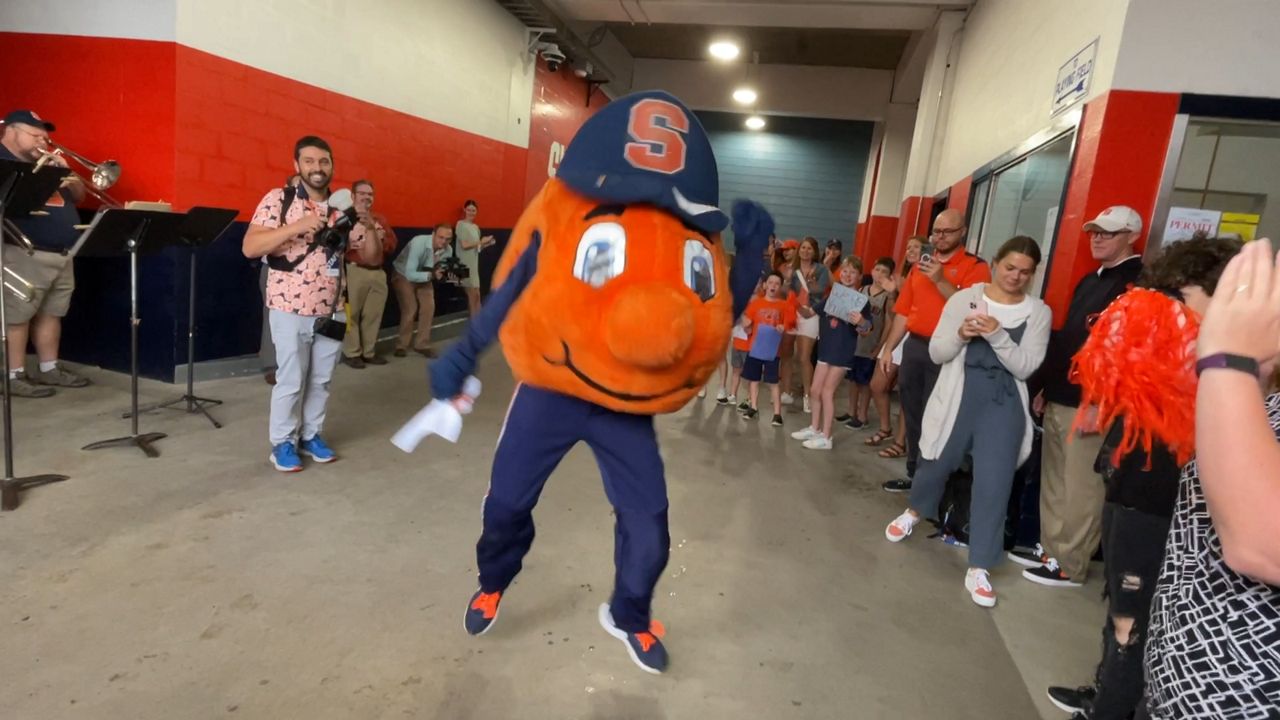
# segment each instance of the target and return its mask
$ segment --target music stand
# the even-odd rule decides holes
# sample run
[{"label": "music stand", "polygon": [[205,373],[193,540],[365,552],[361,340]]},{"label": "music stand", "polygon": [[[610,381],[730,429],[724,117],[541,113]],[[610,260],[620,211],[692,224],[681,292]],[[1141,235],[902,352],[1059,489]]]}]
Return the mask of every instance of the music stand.
[{"label": "music stand", "polygon": [[[202,413],[217,428],[223,427],[208,411],[205,407],[223,404],[221,400],[201,397],[194,394],[194,349],[196,330],[196,290],[197,250],[213,243],[230,225],[238,214],[237,210],[207,207],[193,207],[187,213],[186,220],[180,228],[177,242],[189,248],[189,265],[190,271],[187,381],[187,392],[178,398],[137,408],[132,412],[147,412],[162,408],[169,408],[185,401],[185,413]],[[127,419],[134,413],[130,412],[123,415]]]},{"label": "music stand", "polygon": [[164,238],[175,238],[186,217],[186,214],[155,211],[116,209],[109,209],[98,214],[79,242],[79,255],[93,257],[114,257],[127,253],[130,260],[130,332],[131,396],[132,406],[130,435],[91,443],[82,449],[93,450],[111,447],[132,446],[141,450],[150,458],[159,457],[159,452],[151,444],[167,436],[163,433],[139,434],[138,421],[138,328],[140,321],[138,315],[138,255],[143,254],[154,254],[171,242]]},{"label": "music stand", "polygon": [[[3,393],[4,478],[0,480],[0,511],[14,511],[19,505],[19,494],[23,489],[69,480],[67,475],[47,474],[19,477],[14,475],[11,393],[9,370],[7,320],[3,301],[0,297],[0,361],[3,365],[3,379],[0,383]],[[31,173],[34,165],[0,160],[0,225],[3,224],[9,200],[23,190],[24,186],[48,181],[39,175]],[[0,252],[0,279],[5,276],[3,256]],[[34,208],[28,207],[21,214],[27,214]]]}]

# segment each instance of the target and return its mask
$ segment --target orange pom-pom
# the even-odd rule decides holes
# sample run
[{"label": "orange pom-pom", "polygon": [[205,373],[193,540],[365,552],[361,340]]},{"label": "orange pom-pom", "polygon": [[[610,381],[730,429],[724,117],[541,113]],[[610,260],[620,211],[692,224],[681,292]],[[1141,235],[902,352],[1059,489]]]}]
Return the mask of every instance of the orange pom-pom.
[{"label": "orange pom-pom", "polygon": [[[1123,436],[1111,459],[1114,464],[1140,444],[1149,455],[1155,439],[1161,441],[1182,465],[1189,461],[1194,451],[1196,378],[1195,367],[1199,319],[1185,305],[1160,292],[1136,288],[1116,299],[1098,318],[1087,341],[1072,360],[1072,380],[1082,387],[1082,408],[1098,407],[1098,427],[1105,429],[1120,416],[1125,419]],[[1083,424],[1083,412],[1077,415],[1076,430]]]}]

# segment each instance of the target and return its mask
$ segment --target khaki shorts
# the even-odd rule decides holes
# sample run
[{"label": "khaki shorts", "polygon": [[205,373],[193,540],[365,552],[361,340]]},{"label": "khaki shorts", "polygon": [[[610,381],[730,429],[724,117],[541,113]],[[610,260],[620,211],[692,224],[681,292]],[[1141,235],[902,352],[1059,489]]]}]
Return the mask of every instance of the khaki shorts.
[{"label": "khaki shorts", "polygon": [[[7,324],[12,325],[25,324],[38,314],[63,318],[67,313],[75,284],[72,259],[62,254],[42,251],[37,251],[30,256],[15,246],[6,243],[2,246],[5,269],[3,300]],[[20,299],[9,287],[14,286],[27,295],[27,300]],[[25,284],[11,276],[10,269],[26,280]]]}]

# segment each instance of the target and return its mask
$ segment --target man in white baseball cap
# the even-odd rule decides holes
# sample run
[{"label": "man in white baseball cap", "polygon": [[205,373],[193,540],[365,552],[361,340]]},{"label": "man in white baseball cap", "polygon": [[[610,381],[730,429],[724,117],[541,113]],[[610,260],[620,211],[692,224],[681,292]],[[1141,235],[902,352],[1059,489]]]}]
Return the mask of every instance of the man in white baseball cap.
[{"label": "man in white baseball cap", "polygon": [[1046,356],[1036,378],[1042,389],[1032,402],[1033,410],[1044,417],[1040,499],[1040,544],[1032,552],[1010,552],[1010,558],[1026,567],[1024,578],[1049,587],[1075,587],[1084,583],[1091,559],[1100,544],[1105,490],[1103,480],[1093,467],[1103,439],[1097,428],[1071,438],[1073,422],[1081,401],[1081,389],[1069,378],[1070,362],[1089,336],[1092,318],[1103,311],[1114,299],[1134,285],[1142,269],[1140,257],[1133,251],[1143,228],[1142,217],[1128,206],[1111,206],[1083,226],[1089,237],[1092,256],[1101,266],[1080,280],[1073,293],[1063,327],[1053,333]]}]

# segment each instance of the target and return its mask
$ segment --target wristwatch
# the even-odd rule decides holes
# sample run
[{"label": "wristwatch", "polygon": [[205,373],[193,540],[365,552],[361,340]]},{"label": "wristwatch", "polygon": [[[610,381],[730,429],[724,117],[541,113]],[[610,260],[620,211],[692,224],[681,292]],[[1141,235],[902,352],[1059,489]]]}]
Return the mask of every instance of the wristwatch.
[{"label": "wristwatch", "polygon": [[1259,379],[1261,375],[1259,362],[1255,358],[1226,353],[1217,353],[1200,359],[1196,364],[1196,373],[1198,377],[1206,369],[1230,369],[1249,374]]}]

